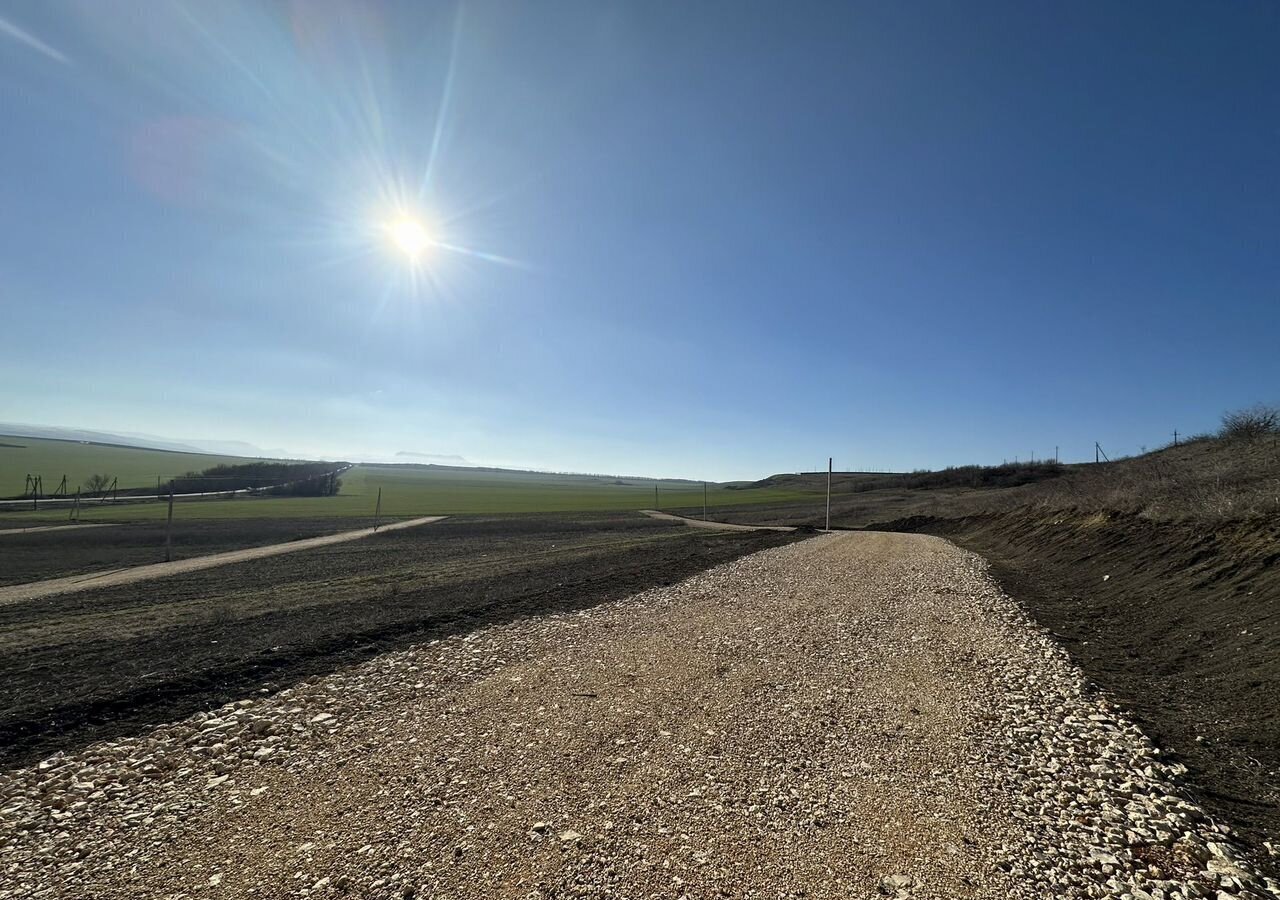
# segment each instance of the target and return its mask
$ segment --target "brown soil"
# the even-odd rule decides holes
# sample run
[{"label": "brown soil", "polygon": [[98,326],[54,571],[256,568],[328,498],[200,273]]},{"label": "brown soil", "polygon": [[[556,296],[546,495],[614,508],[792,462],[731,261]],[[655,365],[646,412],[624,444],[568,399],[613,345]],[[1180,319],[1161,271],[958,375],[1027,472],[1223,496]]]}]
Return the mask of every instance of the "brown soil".
[{"label": "brown soil", "polygon": [[[165,559],[165,522],[105,525],[101,527],[4,535],[0,540],[0,585],[9,585],[160,562]],[[225,519],[187,520],[174,523],[172,538],[173,559],[183,559],[368,527],[373,523],[370,517],[319,517],[295,519]],[[41,523],[2,519],[4,528]]]},{"label": "brown soil", "polygon": [[0,607],[0,763],[16,766],[96,739],[130,733],[151,723],[176,718],[261,690],[266,692],[392,648],[549,610],[581,609],[653,586],[673,583],[705,568],[796,538],[772,532],[714,533],[628,514],[585,516],[519,516],[449,519],[427,527],[382,534],[363,540],[155,580]]},{"label": "brown soil", "polygon": [[1121,701],[1158,745],[1173,751],[1190,769],[1190,781],[1207,810],[1230,823],[1253,845],[1280,837],[1280,522],[1270,519],[1207,525],[1150,521],[1121,513],[1021,512],[946,519],[917,515],[878,527],[940,534],[987,557],[1008,593],[1028,606],[1035,618],[1055,634],[1091,678]]},{"label": "brown soil", "polygon": [[443,520],[444,516],[428,516],[385,523],[379,528],[371,526],[356,530],[254,547],[241,548],[224,552],[94,573],[42,580],[38,582],[0,587],[0,606],[69,593],[112,587],[160,578],[167,578],[211,568],[292,553],[316,549],[350,541],[370,538],[382,533],[408,528],[423,527]]}]

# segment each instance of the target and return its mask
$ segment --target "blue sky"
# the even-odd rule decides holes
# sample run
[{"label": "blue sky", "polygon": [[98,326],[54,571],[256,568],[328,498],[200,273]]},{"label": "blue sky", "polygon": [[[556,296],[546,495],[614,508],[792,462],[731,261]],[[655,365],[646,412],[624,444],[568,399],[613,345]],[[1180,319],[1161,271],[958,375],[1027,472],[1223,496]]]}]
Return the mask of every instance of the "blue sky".
[{"label": "blue sky", "polygon": [[[1272,3],[583,3],[0,3],[0,419],[228,440],[350,458],[407,451],[459,455],[478,463],[735,479],[804,468],[908,468],[1050,455],[1091,459],[1094,439],[1121,453],[1213,426],[1223,409],[1280,399],[1280,8]],[[440,242],[415,263],[391,246],[384,227],[409,209]]]}]

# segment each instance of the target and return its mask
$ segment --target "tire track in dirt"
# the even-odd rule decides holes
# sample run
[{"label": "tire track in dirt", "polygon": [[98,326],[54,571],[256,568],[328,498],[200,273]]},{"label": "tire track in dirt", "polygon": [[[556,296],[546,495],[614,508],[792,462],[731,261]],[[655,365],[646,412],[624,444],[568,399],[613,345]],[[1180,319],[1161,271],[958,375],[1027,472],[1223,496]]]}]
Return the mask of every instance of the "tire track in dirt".
[{"label": "tire track in dirt", "polygon": [[212,568],[224,565],[312,549],[369,537],[380,533],[430,524],[443,520],[446,516],[428,516],[345,532],[185,559],[14,585],[0,588],[0,606],[41,599],[46,597],[127,584]]}]

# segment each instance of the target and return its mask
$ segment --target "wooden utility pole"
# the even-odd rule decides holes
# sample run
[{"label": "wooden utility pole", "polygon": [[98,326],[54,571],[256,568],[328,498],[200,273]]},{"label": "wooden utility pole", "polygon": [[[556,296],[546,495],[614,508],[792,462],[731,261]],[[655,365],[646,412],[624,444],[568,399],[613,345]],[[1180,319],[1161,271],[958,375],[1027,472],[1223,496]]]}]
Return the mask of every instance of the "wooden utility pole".
[{"label": "wooden utility pole", "polygon": [[826,531],[830,531],[831,486],[833,460],[830,456],[828,460],[827,485],[826,510]]},{"label": "wooden utility pole", "polygon": [[1179,431],[1175,428],[1173,435],[1173,446],[1177,447],[1179,443]]},{"label": "wooden utility pole", "polygon": [[171,561],[172,537],[172,528],[174,505],[174,485],[172,480],[170,484],[168,506],[166,532],[166,543],[165,558],[166,562]]},{"label": "wooden utility pole", "polygon": [[660,509],[659,502],[659,491],[658,486],[655,482],[654,489],[655,499],[654,503],[654,507],[655,511]]},{"label": "wooden utility pole", "polygon": [[375,533],[379,526],[381,495],[381,487],[379,487],[378,492],[375,510],[375,520],[373,529]]}]

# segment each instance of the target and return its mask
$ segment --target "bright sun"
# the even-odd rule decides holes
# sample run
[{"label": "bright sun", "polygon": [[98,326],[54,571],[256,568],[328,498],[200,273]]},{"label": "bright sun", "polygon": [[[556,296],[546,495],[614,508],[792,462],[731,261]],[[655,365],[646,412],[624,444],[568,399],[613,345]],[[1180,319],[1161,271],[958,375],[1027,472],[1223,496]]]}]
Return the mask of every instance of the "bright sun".
[{"label": "bright sun", "polygon": [[402,252],[412,260],[417,260],[429,246],[434,243],[430,234],[421,222],[412,218],[401,218],[387,225],[387,232],[393,244]]}]

